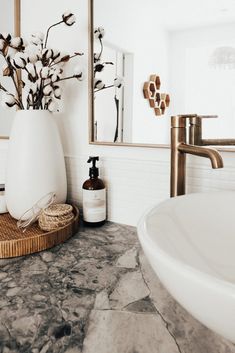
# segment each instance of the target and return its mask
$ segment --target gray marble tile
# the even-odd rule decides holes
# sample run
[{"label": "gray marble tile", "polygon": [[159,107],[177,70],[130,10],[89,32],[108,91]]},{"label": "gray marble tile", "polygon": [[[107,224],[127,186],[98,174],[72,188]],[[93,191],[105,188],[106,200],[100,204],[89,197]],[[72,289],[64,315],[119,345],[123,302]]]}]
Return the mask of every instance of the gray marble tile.
[{"label": "gray marble tile", "polygon": [[127,311],[139,313],[143,312],[148,313],[156,313],[156,308],[152,302],[152,301],[149,296],[147,297],[145,297],[145,298],[135,302],[131,303],[125,307],[126,312]]},{"label": "gray marble tile", "polygon": [[137,250],[136,248],[132,248],[124,253],[123,255],[119,257],[116,263],[116,265],[117,267],[132,268],[132,269],[137,267]]},{"label": "gray marble tile", "polygon": [[140,271],[136,271],[132,272],[128,272],[121,277],[114,290],[109,296],[111,305],[111,308],[116,309],[120,309],[124,308],[130,304],[134,302],[138,301],[146,297],[150,294],[149,290],[144,281],[142,275]]},{"label": "gray marble tile", "polygon": [[105,310],[111,309],[110,305],[109,296],[106,290],[104,290],[100,292],[96,295],[95,306],[94,304],[94,309]]},{"label": "gray marble tile", "polygon": [[[29,353],[34,352],[81,352],[86,327],[90,312],[94,307],[95,303],[101,305],[100,301],[96,301],[96,295],[107,289],[107,296],[112,292],[120,277],[126,270],[115,266],[116,260],[137,243],[135,228],[108,224],[98,229],[89,229],[81,228],[78,234],[66,243],[48,251],[33,255],[14,259],[0,260],[0,286],[1,290],[0,303],[0,353],[4,351]],[[106,310],[106,305],[102,304]]]},{"label": "gray marble tile", "polygon": [[141,250],[139,258],[141,271],[151,294],[150,295],[151,300],[155,307],[158,313],[163,319],[167,326],[169,331],[175,338],[181,348],[182,352],[191,353],[235,353],[235,345],[234,345],[211,331],[204,326],[195,319],[173,299],[166,289],[163,286],[152,269],[142,251]]},{"label": "gray marble tile", "polygon": [[175,353],[235,353],[235,346],[204,327],[177,304],[162,286],[140,250],[135,228],[111,223],[107,223],[103,228],[91,229],[81,227],[78,234],[64,244],[38,254],[14,259],[0,260],[0,353],[140,353]]},{"label": "gray marble tile", "polygon": [[90,316],[87,334],[84,342],[83,353],[147,353],[179,353],[179,350],[175,341],[171,335],[170,335],[159,316],[151,314],[140,314],[117,311],[97,311],[93,310]]}]

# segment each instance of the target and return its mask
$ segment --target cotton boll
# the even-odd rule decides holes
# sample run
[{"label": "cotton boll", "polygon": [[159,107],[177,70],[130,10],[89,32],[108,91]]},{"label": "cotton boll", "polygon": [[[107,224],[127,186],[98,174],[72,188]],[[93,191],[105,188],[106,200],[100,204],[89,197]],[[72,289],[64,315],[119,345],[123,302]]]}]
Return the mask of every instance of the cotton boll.
[{"label": "cotton boll", "polygon": [[58,75],[54,74],[51,76],[51,80],[53,83],[59,80],[60,77]]},{"label": "cotton boll", "polygon": [[105,85],[102,81],[101,79],[97,79],[97,77],[94,81],[94,88],[99,90],[104,88],[105,86]]},{"label": "cotton boll", "polygon": [[98,53],[94,53],[94,62],[96,63],[100,61],[100,54]]},{"label": "cotton boll", "polygon": [[35,63],[41,58],[41,49],[38,47],[33,45],[29,45],[25,48],[25,52],[28,56],[28,61],[34,64]]},{"label": "cotton boll", "polygon": [[35,68],[38,75],[38,77],[43,67],[43,65],[41,61],[39,60],[34,64],[35,66]]},{"label": "cotton boll", "polygon": [[74,73],[75,75],[79,75],[82,74],[83,70],[81,66],[80,65],[76,65],[74,69]]},{"label": "cotton boll", "polygon": [[121,88],[123,84],[123,78],[121,77],[116,77],[114,80],[114,86],[118,88]]},{"label": "cotton boll", "polygon": [[42,57],[45,59],[49,59],[53,58],[53,50],[48,48],[44,48],[42,51]]},{"label": "cotton boll", "polygon": [[15,97],[11,94],[7,93],[3,93],[2,97],[1,104],[4,108],[9,108],[13,107],[16,103]]},{"label": "cotton boll", "polygon": [[12,38],[10,42],[11,47],[15,48],[16,49],[17,49],[23,46],[23,39],[19,37],[14,37],[16,38]]},{"label": "cotton boll", "polygon": [[61,99],[62,92],[60,87],[59,86],[55,86],[53,87],[54,89],[54,95],[56,99]]},{"label": "cotton boll", "polygon": [[10,42],[10,43],[13,48],[17,48],[22,45],[22,39],[19,37],[14,37],[16,38],[12,38]]},{"label": "cotton boll", "polygon": [[5,39],[5,41],[7,41],[9,43],[11,39],[11,34],[10,34],[6,32],[2,32],[4,33],[0,33],[0,39]]},{"label": "cotton boll", "polygon": [[84,74],[83,70],[84,71],[82,67],[80,65],[76,65],[78,66],[75,66],[74,71],[74,75],[78,80],[82,81],[84,78]]},{"label": "cotton boll", "polygon": [[34,75],[35,73],[35,68],[34,64],[30,63],[29,62],[26,66],[27,71],[31,74]]},{"label": "cotton boll", "polygon": [[57,63],[60,59],[60,52],[57,50],[53,50],[53,55],[52,60],[55,62],[53,63]]},{"label": "cotton boll", "polygon": [[104,37],[105,33],[105,31],[103,27],[97,27],[96,29],[95,27],[94,34],[95,38],[98,39],[102,39]]},{"label": "cotton boll", "polygon": [[13,59],[13,63],[15,67],[19,69],[21,68],[25,68],[28,60],[28,58],[26,54],[21,52],[17,52],[14,57]]},{"label": "cotton boll", "polygon": [[63,72],[63,70],[62,69],[58,67],[53,67],[55,68],[51,68],[50,71],[50,78],[52,82],[55,82],[59,80],[60,79]]},{"label": "cotton boll", "polygon": [[2,51],[5,47],[5,40],[4,39],[0,39],[0,51]]},{"label": "cotton boll", "polygon": [[60,56],[60,52],[56,49],[54,49],[53,52],[53,58],[58,56],[59,54]]},{"label": "cotton boll", "polygon": [[31,53],[28,54],[28,59],[30,63],[35,64],[38,59],[38,57],[36,53],[31,52]]},{"label": "cotton boll", "polygon": [[61,58],[60,52],[59,55],[57,57],[53,58],[53,62],[56,64],[60,62]]},{"label": "cotton boll", "polygon": [[17,52],[17,50],[11,47],[9,47],[8,50],[7,55],[10,59],[14,58],[14,57]]},{"label": "cotton boll", "polygon": [[46,86],[50,84],[51,84],[51,80],[52,79],[48,78],[44,80],[44,85]]},{"label": "cotton boll", "polygon": [[69,17],[66,23],[67,25],[71,26],[76,22],[76,18],[73,14],[70,18]]},{"label": "cotton boll", "polygon": [[54,112],[58,111],[58,105],[55,101],[51,99],[48,104],[48,110],[53,113]]},{"label": "cotton boll", "polygon": [[52,94],[53,90],[52,86],[50,85],[46,85],[48,86],[44,86],[43,90],[43,94],[46,96],[50,96]]},{"label": "cotton boll", "polygon": [[49,75],[49,68],[47,67],[43,67],[41,71],[41,76],[43,79],[47,79]]},{"label": "cotton boll", "polygon": [[26,66],[26,67],[27,72],[32,76],[30,77],[34,79],[35,78],[36,78],[37,75],[35,65],[31,63],[28,63]]},{"label": "cotton boll", "polygon": [[76,18],[74,14],[69,11],[66,11],[62,16],[62,18],[65,24],[69,26],[71,26],[76,22]]}]

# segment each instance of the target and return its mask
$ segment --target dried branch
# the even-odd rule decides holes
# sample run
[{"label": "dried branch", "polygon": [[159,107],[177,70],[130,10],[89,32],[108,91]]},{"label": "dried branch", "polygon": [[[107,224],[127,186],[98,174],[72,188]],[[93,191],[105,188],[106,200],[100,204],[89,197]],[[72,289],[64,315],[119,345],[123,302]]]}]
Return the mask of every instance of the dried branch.
[{"label": "dried branch", "polygon": [[52,25],[47,29],[45,41],[43,48],[46,48],[49,34],[49,31],[54,27],[64,22],[63,20],[61,21],[60,21]]},{"label": "dried branch", "polygon": [[3,55],[3,53],[1,53],[5,60],[9,68],[11,73],[10,72],[10,76],[12,80],[16,90],[18,97],[17,101],[19,102],[19,106],[21,109],[25,109],[24,108],[22,100],[22,96],[19,88],[17,83],[15,79],[15,73],[17,76],[17,71],[11,64],[8,60],[6,56]]}]

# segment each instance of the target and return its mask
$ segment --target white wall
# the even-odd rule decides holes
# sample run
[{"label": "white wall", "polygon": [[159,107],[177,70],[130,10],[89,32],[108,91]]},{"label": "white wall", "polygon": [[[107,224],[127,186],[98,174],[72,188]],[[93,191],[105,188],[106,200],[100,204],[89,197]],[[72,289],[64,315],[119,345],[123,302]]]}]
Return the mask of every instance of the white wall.
[{"label": "white wall", "polygon": [[[81,84],[76,83],[72,86],[66,86],[66,102],[64,119],[60,123],[63,139],[68,173],[69,195],[72,200],[81,202],[81,192],[82,182],[88,177],[88,168],[86,161],[88,156],[93,154],[101,156],[101,173],[107,183],[108,191],[109,219],[116,222],[135,225],[146,208],[169,197],[169,189],[170,157],[168,149],[137,148],[93,146],[88,144],[88,84],[87,79]],[[74,0],[46,1],[34,2],[34,13],[32,9],[32,0],[23,0],[23,33],[29,32],[33,29],[41,29],[41,20],[46,24],[56,21],[65,8],[69,7],[76,12],[78,19],[78,27],[69,29],[65,28],[58,33],[53,31],[53,44],[66,47],[71,50],[83,50],[86,54],[84,64],[87,60],[88,44],[87,36],[88,26],[88,12],[86,0]],[[235,189],[235,153],[224,153],[225,168],[218,171],[212,170],[208,160],[197,158],[189,159],[189,166],[188,179],[189,191],[204,191],[226,189]],[[4,158],[5,147],[1,144],[1,150],[0,157]],[[70,31],[70,41],[66,40],[67,29]]]},{"label": "white wall", "polygon": [[209,65],[210,58],[214,50],[219,47],[235,47],[235,40],[234,36],[235,24],[221,24],[208,27],[200,27],[192,29],[170,32],[169,38],[170,62],[170,85],[172,93],[171,97],[174,104],[174,109],[173,114],[178,114],[180,111],[182,114],[195,113],[205,115],[218,115],[219,119],[215,120],[204,120],[203,125],[204,138],[227,138],[235,136],[235,69],[231,70],[222,68],[214,68]]}]

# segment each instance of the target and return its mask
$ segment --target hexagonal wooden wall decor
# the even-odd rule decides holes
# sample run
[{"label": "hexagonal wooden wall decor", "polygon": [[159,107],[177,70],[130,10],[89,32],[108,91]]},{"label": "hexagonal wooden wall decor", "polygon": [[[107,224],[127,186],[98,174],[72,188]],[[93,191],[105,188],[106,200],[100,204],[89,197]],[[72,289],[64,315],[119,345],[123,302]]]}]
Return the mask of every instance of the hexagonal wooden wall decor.
[{"label": "hexagonal wooden wall decor", "polygon": [[151,108],[153,108],[156,116],[160,116],[165,114],[166,109],[169,107],[170,103],[170,95],[166,93],[161,93],[160,91],[161,83],[160,76],[159,76],[155,74],[151,74],[150,77],[149,81],[145,82],[143,88],[144,98],[148,100]]},{"label": "hexagonal wooden wall decor", "polygon": [[160,77],[154,74],[152,75],[150,75],[150,81],[156,82],[155,83],[157,90],[159,90],[161,85],[161,82]]}]

